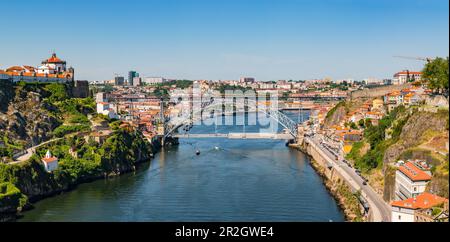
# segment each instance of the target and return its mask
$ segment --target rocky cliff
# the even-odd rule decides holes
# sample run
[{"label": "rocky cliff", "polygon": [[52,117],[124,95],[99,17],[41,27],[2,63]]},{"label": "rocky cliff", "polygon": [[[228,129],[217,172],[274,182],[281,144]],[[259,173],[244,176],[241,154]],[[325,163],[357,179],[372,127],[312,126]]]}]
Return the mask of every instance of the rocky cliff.
[{"label": "rocky cliff", "polygon": [[[385,183],[383,196],[388,202],[394,198],[394,180],[395,173],[392,166],[398,159],[422,159],[428,161],[434,168],[433,180],[430,184],[430,188],[435,188],[432,190],[442,196],[448,197],[448,156],[444,148],[438,151],[437,147],[445,145],[446,140],[439,137],[448,137],[448,111],[442,110],[436,113],[417,111],[413,112],[404,125],[401,131],[400,137],[398,141],[387,148],[384,154],[383,163],[383,168],[385,176]],[[433,141],[433,145],[426,145]],[[445,172],[445,166],[447,167]]]},{"label": "rocky cliff", "polygon": [[38,87],[13,85],[8,82],[1,82],[0,87],[0,147],[4,149],[2,153],[3,156],[9,155],[28,146],[38,144],[46,140],[50,139],[52,131],[62,123],[58,118],[51,114],[51,110],[56,108],[43,101],[43,98],[48,97],[49,93],[42,88]]},{"label": "rocky cliff", "polygon": [[[77,99],[69,97],[70,88],[63,84],[24,84],[14,85],[5,82],[0,85],[0,154],[4,161],[11,161],[12,154],[18,150],[22,150],[28,146],[39,144],[54,137],[58,133],[63,138],[43,145],[36,149],[36,153],[29,160],[16,163],[6,163],[0,162],[0,221],[24,207],[31,202],[71,189],[78,184],[96,179],[108,177],[135,170],[138,163],[150,160],[151,156],[155,151],[152,145],[142,135],[139,131],[119,128],[120,121],[108,121],[111,129],[109,136],[105,141],[99,143],[89,138],[90,122],[87,114],[95,115],[95,104],[92,99]],[[48,148],[59,160],[57,169],[50,173],[44,170],[41,160]],[[87,132],[81,132],[71,128],[80,126],[81,123]]]}]

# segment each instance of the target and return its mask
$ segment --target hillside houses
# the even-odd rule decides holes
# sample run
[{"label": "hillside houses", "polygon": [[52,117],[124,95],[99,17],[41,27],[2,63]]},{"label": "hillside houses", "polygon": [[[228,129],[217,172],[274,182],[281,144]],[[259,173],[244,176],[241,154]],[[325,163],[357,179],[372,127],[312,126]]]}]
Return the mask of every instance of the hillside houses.
[{"label": "hillside houses", "polygon": [[396,107],[402,105],[409,107],[408,106],[418,105],[425,100],[427,96],[429,96],[430,92],[432,92],[421,87],[413,87],[415,88],[404,89],[400,91],[395,91],[387,94],[383,97],[384,103],[387,107],[389,112],[390,111],[392,110]]}]

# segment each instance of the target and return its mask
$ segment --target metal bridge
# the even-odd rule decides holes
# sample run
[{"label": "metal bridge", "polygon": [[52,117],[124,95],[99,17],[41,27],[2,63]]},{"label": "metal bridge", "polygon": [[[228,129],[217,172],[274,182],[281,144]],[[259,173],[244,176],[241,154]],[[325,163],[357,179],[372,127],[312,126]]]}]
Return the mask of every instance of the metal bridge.
[{"label": "metal bridge", "polygon": [[[184,112],[184,115],[179,116],[170,118],[164,125],[164,132],[163,141],[168,137],[186,137],[188,136],[174,135],[174,134],[179,128],[185,125],[191,125],[196,122],[202,120],[203,113],[210,111],[218,110],[219,107],[221,111],[224,106],[223,102],[215,102],[213,98],[209,100],[201,103],[201,108],[198,110],[194,110],[194,112]],[[264,106],[264,108],[257,108],[252,111],[261,112],[265,114],[275,121],[282,125],[287,131],[288,136],[294,139],[297,139],[298,132],[297,131],[297,123],[292,120],[279,110],[278,107],[268,106]],[[248,133],[247,133],[244,135],[237,136],[243,138],[252,137],[257,137]],[[255,100],[247,99],[247,105],[249,102],[255,104],[254,107],[257,107],[257,104]],[[278,135],[278,137],[283,137],[285,140],[287,136],[284,134],[271,134],[274,135]],[[220,137],[220,135],[213,134],[207,137]],[[258,138],[272,138],[264,135]],[[230,138],[229,133],[226,137]]]},{"label": "metal bridge", "polygon": [[281,133],[225,133],[203,134],[193,134],[187,133],[185,134],[173,134],[172,137],[177,138],[218,138],[239,139],[266,139],[285,140],[289,140],[293,138],[291,134]]}]

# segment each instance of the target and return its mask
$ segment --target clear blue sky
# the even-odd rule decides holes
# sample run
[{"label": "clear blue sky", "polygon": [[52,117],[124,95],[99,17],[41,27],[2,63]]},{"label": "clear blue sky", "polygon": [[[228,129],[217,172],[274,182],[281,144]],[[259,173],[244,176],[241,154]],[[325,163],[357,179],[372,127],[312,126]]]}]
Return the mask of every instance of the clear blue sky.
[{"label": "clear blue sky", "polygon": [[54,51],[76,69],[76,79],[101,80],[110,79],[117,73],[124,75],[131,69],[137,70],[142,75],[197,79],[237,79],[241,76],[253,76],[260,80],[295,79],[304,79],[330,77],[334,79],[347,78],[359,79],[369,77],[385,78],[402,69],[421,69],[421,61],[397,59],[393,55],[420,56],[449,56],[449,0],[236,0],[158,0],[90,1],[80,0],[54,1],[6,0],[1,2],[0,69],[19,64],[37,65]]}]

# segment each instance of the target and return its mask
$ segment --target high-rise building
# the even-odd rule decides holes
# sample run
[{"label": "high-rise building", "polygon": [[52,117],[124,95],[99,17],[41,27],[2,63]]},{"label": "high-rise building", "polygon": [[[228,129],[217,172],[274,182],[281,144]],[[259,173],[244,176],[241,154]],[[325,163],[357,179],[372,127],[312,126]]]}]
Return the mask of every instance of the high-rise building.
[{"label": "high-rise building", "polygon": [[139,77],[139,74],[135,71],[129,71],[128,76],[128,84],[129,86],[133,86],[133,80],[135,77]]},{"label": "high-rise building", "polygon": [[122,76],[116,76],[114,80],[114,84],[117,85],[124,85],[124,77]]}]

